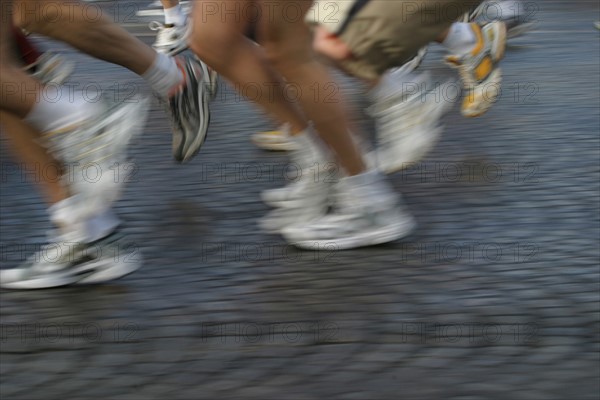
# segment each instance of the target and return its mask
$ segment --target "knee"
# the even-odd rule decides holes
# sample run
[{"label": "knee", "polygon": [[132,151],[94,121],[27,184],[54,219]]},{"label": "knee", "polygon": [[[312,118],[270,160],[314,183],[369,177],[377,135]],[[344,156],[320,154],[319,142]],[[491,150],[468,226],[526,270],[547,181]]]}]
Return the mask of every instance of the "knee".
[{"label": "knee", "polygon": [[228,65],[234,56],[236,47],[241,39],[230,33],[225,33],[222,35],[207,32],[192,34],[188,43],[190,50],[198,56],[203,61],[213,68],[219,69]]},{"label": "knee", "polygon": [[261,44],[264,51],[263,53],[268,63],[269,63],[275,66],[282,64],[285,60],[285,56],[284,51],[280,47],[275,44],[267,42]]}]

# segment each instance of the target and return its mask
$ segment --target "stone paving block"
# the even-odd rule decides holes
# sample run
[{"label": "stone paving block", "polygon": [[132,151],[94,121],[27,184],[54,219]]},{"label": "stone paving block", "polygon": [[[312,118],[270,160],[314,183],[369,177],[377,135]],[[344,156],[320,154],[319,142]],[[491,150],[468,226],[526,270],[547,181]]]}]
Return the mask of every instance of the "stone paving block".
[{"label": "stone paving block", "polygon": [[[106,286],[23,292],[0,291],[0,396],[4,399],[78,398],[101,399],[318,399],[327,398],[406,399],[596,399],[599,392],[600,316],[598,260],[600,168],[598,164],[600,120],[597,33],[591,24],[599,4],[584,0],[539,2],[535,15],[540,28],[509,45],[503,65],[504,76],[502,97],[484,117],[468,120],[460,117],[457,105],[444,119],[447,128],[435,149],[413,169],[389,177],[420,224],[416,233],[405,240],[382,246],[326,255],[289,249],[280,236],[261,233],[256,222],[270,209],[259,201],[259,192],[285,184],[281,173],[254,179],[240,178],[239,168],[269,167],[278,172],[288,161],[285,154],[264,153],[251,145],[250,133],[276,126],[244,99],[235,99],[224,81],[213,104],[209,138],[197,158],[183,167],[171,161],[169,123],[158,103],[153,101],[146,132],[130,146],[137,172],[115,209],[145,258],[144,268],[120,281]],[[32,185],[5,168],[13,160],[0,135],[0,209],[0,267],[15,267],[34,245],[44,244],[49,226],[43,201]],[[41,40],[40,44],[62,52],[79,63],[71,81],[100,82],[104,89],[115,83],[135,83],[141,95],[152,95],[142,80],[120,67],[98,62],[66,46]],[[347,92],[359,125],[373,129],[361,109],[367,105],[356,82],[342,77],[340,85]],[[455,78],[455,73],[441,64],[442,50],[432,47],[423,65],[438,79]],[[151,43],[147,17],[133,17],[125,27]],[[454,179],[448,173],[473,164],[474,174]],[[63,330],[57,341],[52,328],[75,323],[75,333]],[[149,1],[137,0],[119,5],[143,10]],[[99,2],[103,10],[112,13],[117,2]],[[265,328],[257,335],[247,334],[255,326]],[[264,249],[258,256],[242,249]],[[90,339],[91,326],[100,334]],[[217,245],[223,253],[210,252]]]}]

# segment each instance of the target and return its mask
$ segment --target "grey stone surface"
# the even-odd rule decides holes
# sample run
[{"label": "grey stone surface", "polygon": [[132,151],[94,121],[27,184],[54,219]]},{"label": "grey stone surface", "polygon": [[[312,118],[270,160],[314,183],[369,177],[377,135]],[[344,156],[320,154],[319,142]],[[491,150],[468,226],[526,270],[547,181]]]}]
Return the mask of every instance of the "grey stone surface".
[{"label": "grey stone surface", "polygon": [[[388,399],[596,399],[599,393],[600,321],[599,297],[600,179],[600,89],[598,32],[591,25],[598,15],[598,3],[591,1],[535,1],[538,30],[510,43],[503,65],[504,79],[501,99],[485,117],[469,120],[460,117],[457,106],[446,118],[446,131],[434,151],[414,169],[390,177],[420,225],[414,236],[383,246],[337,253],[302,252],[289,248],[280,237],[262,233],[255,223],[269,210],[259,199],[260,190],[284,185],[285,154],[265,153],[250,144],[249,134],[274,126],[247,101],[235,99],[224,83],[214,103],[208,140],[197,158],[183,167],[171,161],[169,123],[155,102],[145,134],[131,145],[137,171],[116,208],[126,231],[145,256],[142,270],[110,285],[24,292],[0,291],[0,395],[3,399],[74,398],[101,399]],[[0,236],[2,268],[14,267],[44,240],[49,225],[42,201],[32,185],[10,168],[15,164],[3,141],[1,148]],[[138,94],[151,95],[141,79],[121,68],[96,61],[55,42],[41,41],[42,45],[60,50],[79,63],[72,81],[100,85],[110,96],[113,85],[132,85]],[[147,2],[121,3],[117,20],[148,44],[154,38],[132,10],[144,8]],[[442,52],[433,47],[424,63],[440,81],[454,74],[440,62]],[[359,95],[355,83],[344,78],[340,84],[352,95]],[[250,179],[257,168],[275,172]],[[114,10],[115,2],[100,2],[104,10]],[[352,106],[359,107],[365,101],[352,97]],[[462,168],[463,176],[451,175]]]}]

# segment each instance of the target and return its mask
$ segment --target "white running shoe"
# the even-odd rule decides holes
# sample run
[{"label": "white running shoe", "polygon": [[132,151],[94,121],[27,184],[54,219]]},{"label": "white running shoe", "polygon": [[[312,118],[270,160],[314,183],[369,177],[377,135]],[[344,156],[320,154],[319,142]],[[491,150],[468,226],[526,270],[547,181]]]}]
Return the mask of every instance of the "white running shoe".
[{"label": "white running shoe", "polygon": [[115,201],[119,198],[122,189],[127,180],[127,173],[133,172],[133,168],[127,168],[127,147],[132,138],[141,133],[145,125],[148,109],[148,99],[137,99],[133,102],[121,104],[112,108],[103,107],[99,113],[80,123],[66,129],[48,132],[43,135],[42,139],[45,145],[56,158],[65,164],[68,173],[62,177],[76,194],[80,194],[87,199],[86,204],[91,212],[107,209]]},{"label": "white running shoe", "polygon": [[381,178],[374,174],[370,173],[369,184],[362,187],[353,183],[357,177],[342,178],[336,187],[335,206],[332,212],[322,217],[283,228],[281,232],[285,239],[291,244],[303,249],[318,250],[342,250],[374,245],[390,242],[406,236],[411,233],[416,226],[414,219],[398,205],[398,197],[394,195],[384,182],[375,182]]},{"label": "white running shoe", "polygon": [[177,56],[175,59],[184,76],[184,82],[173,95],[165,100],[165,109],[171,120],[173,132],[173,157],[180,162],[186,162],[190,160],[198,153],[206,138],[210,119],[209,103],[212,94],[212,90],[216,90],[216,77],[203,62],[194,56]]},{"label": "white running shoe", "polygon": [[132,138],[140,133],[145,125],[148,108],[148,99],[132,99],[132,102],[124,103],[111,107],[103,104],[99,106],[98,112],[81,122],[64,129],[45,132],[42,137],[48,149],[64,163],[79,163],[83,165],[93,163],[101,163],[124,160],[126,153],[126,148]]},{"label": "white running shoe", "polygon": [[75,63],[66,59],[64,56],[49,51],[44,53],[33,63],[24,68],[25,72],[29,73],[43,84],[47,85],[48,84],[61,85],[72,73],[74,69]]},{"label": "white running shoe", "polygon": [[157,52],[173,56],[182,52],[188,48],[188,39],[192,28],[191,24],[187,20],[185,25],[180,26],[172,24],[164,24],[157,21],[154,21],[149,24],[150,29],[157,32],[156,39],[152,46]]},{"label": "white running shoe", "polygon": [[45,246],[38,252],[17,268],[0,270],[0,287],[8,289],[39,289],[56,287],[75,284],[95,284],[117,279],[133,272],[141,266],[141,257],[137,252],[137,248],[134,244],[126,242],[125,238],[120,232],[116,231],[101,239],[91,243],[65,242],[56,242]]},{"label": "white running shoe", "polygon": [[440,123],[441,117],[449,110],[453,103],[446,97],[450,86],[449,82],[439,85],[435,85],[427,71],[417,76],[406,74],[393,73],[385,78],[411,84],[405,88],[416,89],[409,91],[393,91],[387,96],[379,96],[374,105],[368,111],[375,119],[377,131],[377,148],[375,154],[378,169],[389,174],[407,167],[423,158],[435,145],[443,129]]},{"label": "white running shoe", "polygon": [[471,51],[463,55],[449,55],[445,59],[449,65],[459,70],[465,92],[461,110],[462,115],[466,117],[476,117],[485,113],[496,102],[501,90],[502,73],[498,65],[499,61],[504,57],[506,42],[506,25],[502,22],[494,22],[484,25],[470,23],[477,38],[477,42]]},{"label": "white running shoe", "polygon": [[526,3],[519,0],[506,0],[496,1],[493,0],[489,1],[485,1],[481,4],[471,13],[465,16],[464,22],[478,22],[487,23],[497,21],[506,23],[508,39],[520,36],[532,30],[536,27],[537,23],[533,18],[538,10],[538,6],[534,3],[530,2]]},{"label": "white running shoe", "polygon": [[297,149],[297,145],[290,134],[289,124],[282,124],[277,130],[258,132],[252,135],[251,140],[259,148],[270,151],[292,151]]}]

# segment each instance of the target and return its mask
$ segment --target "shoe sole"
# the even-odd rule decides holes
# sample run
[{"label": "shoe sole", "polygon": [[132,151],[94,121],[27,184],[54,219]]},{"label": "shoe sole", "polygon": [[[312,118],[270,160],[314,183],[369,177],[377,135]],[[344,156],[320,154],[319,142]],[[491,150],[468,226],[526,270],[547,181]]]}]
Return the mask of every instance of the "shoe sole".
[{"label": "shoe sole", "polygon": [[327,251],[336,250],[345,250],[382,244],[391,242],[405,237],[412,233],[416,227],[416,223],[412,219],[404,223],[367,232],[363,232],[359,235],[341,239],[331,240],[309,240],[293,241],[293,232],[286,229],[282,229],[282,234],[290,244],[301,249],[310,250],[323,250]]},{"label": "shoe sole", "polygon": [[79,285],[96,284],[103,283],[121,278],[134,272],[141,267],[141,261],[127,261],[119,259],[119,263],[109,262],[96,266],[97,272],[94,273],[83,279],[77,281],[75,284]]},{"label": "shoe sole", "polygon": [[494,24],[497,28],[494,33],[496,39],[492,46],[492,55],[494,56],[493,61],[498,62],[504,58],[506,48],[507,34],[507,25],[503,22],[495,22],[491,24]]},{"label": "shoe sole", "polygon": [[124,260],[115,263],[113,257],[94,261],[78,267],[67,274],[65,273],[46,276],[38,279],[34,279],[26,281],[21,281],[10,283],[2,283],[0,286],[5,289],[16,290],[30,290],[54,288],[72,285],[89,284],[94,284],[101,283],[120,278],[131,273],[140,268],[142,262],[128,262]]},{"label": "shoe sole", "polygon": [[199,127],[196,133],[191,139],[191,144],[188,137],[183,140],[177,153],[176,160],[183,163],[190,160],[199,152],[207,137],[208,133],[208,127],[210,123],[210,116],[209,102],[207,92],[208,85],[206,84],[206,78],[208,75],[208,71],[205,65],[196,58],[196,62],[199,63],[202,76],[198,76],[195,68],[193,69],[198,85],[197,91],[201,109],[199,115]]},{"label": "shoe sole", "polygon": [[20,281],[9,283],[1,283],[0,285],[3,289],[14,290],[32,290],[54,288],[66,286],[74,283],[79,279],[75,276],[69,275],[63,275],[61,276],[47,276],[43,278],[38,279],[34,279],[26,281]]},{"label": "shoe sole", "polygon": [[[480,107],[476,109],[461,109],[461,113],[464,117],[469,118],[475,118],[483,115],[490,110],[493,105],[497,101],[498,97],[496,96],[493,101],[481,101],[478,103]],[[497,85],[501,85],[502,81],[502,71],[500,67],[496,67],[490,76]]]},{"label": "shoe sole", "polygon": [[218,73],[214,70],[210,69],[209,74],[210,79],[209,90],[209,97],[210,101],[212,101],[216,98],[218,90],[219,85],[218,84]]},{"label": "shoe sole", "polygon": [[[201,99],[201,105],[202,109],[201,118],[201,127],[197,136],[193,144],[195,150],[188,156],[188,160],[192,158],[197,154],[204,143],[208,135],[208,126],[209,126],[211,117],[209,105],[211,93],[212,84],[210,80],[210,73],[207,67],[204,63],[201,63],[202,75],[199,87],[199,99]],[[204,131],[204,135],[200,133]]]},{"label": "shoe sole", "polygon": [[280,152],[291,151],[296,150],[296,148],[293,144],[289,143],[268,143],[260,140],[253,137],[251,140],[254,145],[259,148],[263,150]]}]

